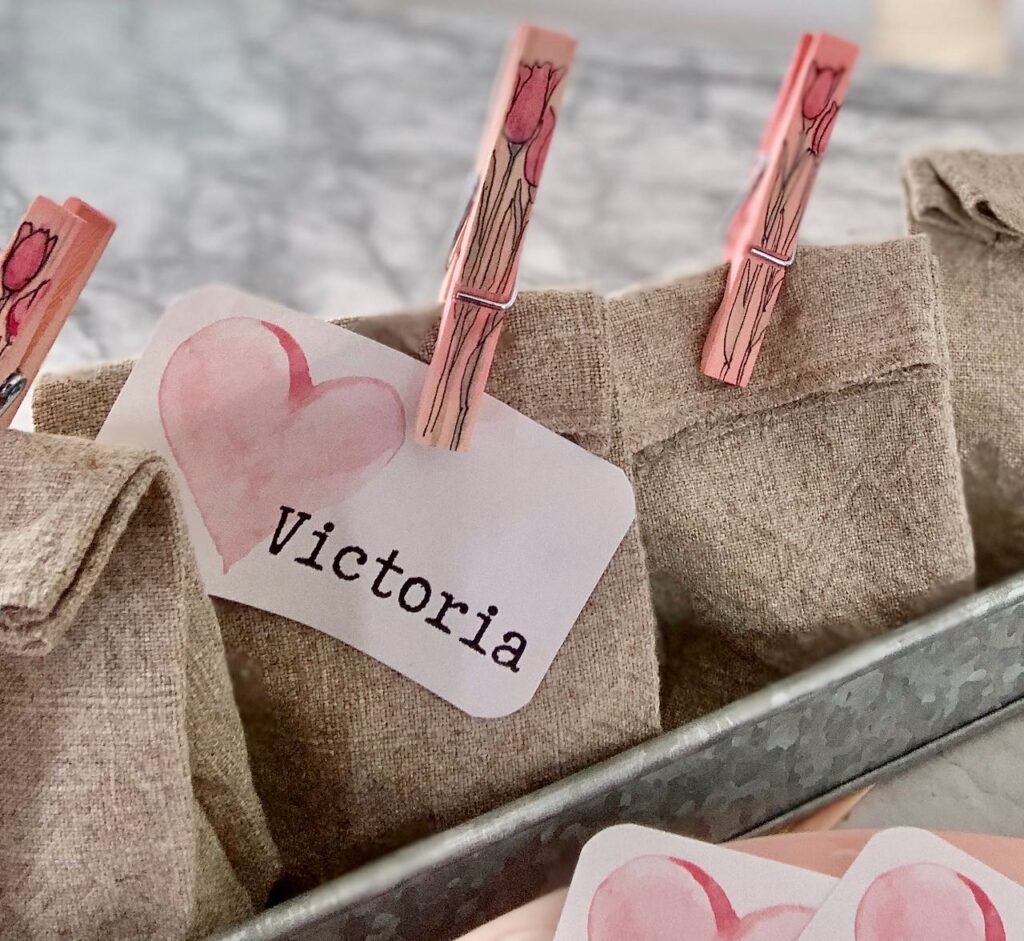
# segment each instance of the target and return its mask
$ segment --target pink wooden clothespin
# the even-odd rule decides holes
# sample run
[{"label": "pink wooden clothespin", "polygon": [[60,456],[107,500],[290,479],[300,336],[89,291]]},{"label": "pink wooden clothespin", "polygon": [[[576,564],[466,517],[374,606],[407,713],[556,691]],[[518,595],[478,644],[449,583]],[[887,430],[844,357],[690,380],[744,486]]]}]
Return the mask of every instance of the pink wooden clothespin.
[{"label": "pink wooden clothespin", "polygon": [[37,197],[30,206],[0,260],[0,428],[8,427],[24,397],[23,393],[34,379],[110,239],[115,227],[113,222],[79,199],[68,199],[62,207],[44,197]]},{"label": "pink wooden clothespin", "polygon": [[506,54],[492,100],[491,112],[478,155],[476,185],[454,240],[442,286],[441,299],[444,306],[439,332],[420,403],[415,435],[424,444],[450,450],[467,449],[505,316],[516,297],[516,279],[524,238],[564,92],[566,73],[574,55],[575,41],[565,35],[526,25],[518,30]]},{"label": "pink wooden clothespin", "polygon": [[747,386],[788,267],[793,264],[798,230],[839,110],[843,104],[858,47],[827,34],[803,35],[783,84],[759,148],[758,163],[748,197],[735,215],[726,242],[726,254],[730,265],[723,300],[713,319],[704,346],[701,367],[702,373],[733,385]]}]

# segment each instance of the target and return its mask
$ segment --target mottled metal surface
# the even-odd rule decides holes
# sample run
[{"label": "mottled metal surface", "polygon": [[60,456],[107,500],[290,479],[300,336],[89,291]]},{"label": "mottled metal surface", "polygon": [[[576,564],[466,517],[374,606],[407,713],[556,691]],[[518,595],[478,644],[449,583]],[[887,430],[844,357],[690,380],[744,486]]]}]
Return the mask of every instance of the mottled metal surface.
[{"label": "mottled metal surface", "polygon": [[643,823],[718,842],[748,834],[928,754],[932,748],[1018,712],[1017,701],[1024,697],[1024,576],[980,594],[892,634],[834,658],[794,678],[448,832],[423,841],[268,912],[244,926],[217,936],[221,940],[292,939],[304,941],[444,941],[548,890],[567,883],[581,846],[597,830],[617,822]]}]

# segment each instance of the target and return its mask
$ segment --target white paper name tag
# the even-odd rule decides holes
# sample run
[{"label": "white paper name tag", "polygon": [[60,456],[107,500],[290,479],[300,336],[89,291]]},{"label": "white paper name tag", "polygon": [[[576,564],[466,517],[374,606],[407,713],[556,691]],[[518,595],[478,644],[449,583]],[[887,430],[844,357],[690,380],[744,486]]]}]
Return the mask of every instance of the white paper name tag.
[{"label": "white paper name tag", "polygon": [[213,595],[261,608],[317,628],[376,658],[474,716],[498,718],[529,702],[635,516],[632,489],[623,472],[491,398],[486,399],[470,451],[457,454],[416,445],[411,433],[426,366],[375,342],[232,289],[212,286],[187,295],[169,306],[99,434],[100,442],[150,448],[168,458],[179,477],[185,511],[207,590]]}]

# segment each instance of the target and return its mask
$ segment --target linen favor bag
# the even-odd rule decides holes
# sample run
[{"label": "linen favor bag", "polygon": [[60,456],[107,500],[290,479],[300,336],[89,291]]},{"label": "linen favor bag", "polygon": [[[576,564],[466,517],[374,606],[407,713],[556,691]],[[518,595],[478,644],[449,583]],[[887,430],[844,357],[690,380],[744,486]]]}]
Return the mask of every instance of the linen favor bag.
[{"label": "linen favor bag", "polygon": [[608,313],[626,445],[633,452],[638,511],[665,647],[663,723],[672,728],[813,662],[836,649],[896,627],[972,588],[973,560],[955,447],[947,359],[933,269],[926,242],[919,238],[874,245],[803,249],[788,274],[751,384],[741,389],[707,378],[698,369],[705,331],[724,294],[724,269],[609,299]]},{"label": "linen favor bag", "polygon": [[968,151],[935,152],[912,158],[906,165],[904,179],[910,229],[927,235],[938,260],[941,285],[944,291],[952,371],[953,403],[967,499],[977,555],[980,583],[987,584],[1024,569],[1024,154],[1000,155]]},{"label": "linen favor bag", "polygon": [[214,610],[202,589],[167,467],[154,456],[65,438],[0,430],[0,884],[0,939],[175,939],[200,937],[261,910],[278,871],[278,860],[253,785]]},{"label": "linen favor bag", "polygon": [[[643,553],[635,525],[630,529],[530,704],[502,719],[473,719],[389,668],[321,632],[257,609],[221,601],[217,608],[251,754],[256,784],[285,863],[287,893],[309,888],[398,846],[465,820],[653,736],[660,731],[656,632]],[[523,293],[509,315],[487,389],[497,398],[614,463],[626,467],[600,299],[587,292]],[[95,435],[127,375],[128,363],[67,377],[43,379],[34,397],[37,427],[69,434]],[[423,359],[430,355],[438,314],[433,312],[347,322],[350,328]]]}]

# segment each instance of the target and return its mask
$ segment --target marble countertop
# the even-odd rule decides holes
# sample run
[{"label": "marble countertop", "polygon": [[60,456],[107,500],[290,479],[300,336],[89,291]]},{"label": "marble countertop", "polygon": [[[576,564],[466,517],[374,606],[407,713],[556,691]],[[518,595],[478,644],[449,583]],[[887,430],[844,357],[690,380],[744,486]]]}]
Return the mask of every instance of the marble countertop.
[{"label": "marble countertop", "polygon": [[[54,0],[29,4],[0,0],[0,213],[15,220],[34,194],[79,195],[118,220],[118,232],[48,363],[52,369],[137,353],[167,299],[204,282],[229,282],[322,317],[383,311],[430,300],[436,290],[448,237],[461,205],[496,62],[512,21],[312,0],[135,0]],[[750,170],[753,152],[785,65],[785,57],[703,46],[689,38],[584,34],[562,121],[551,152],[522,268],[521,287],[588,283],[606,291],[717,261],[725,219]],[[803,226],[806,241],[874,240],[899,235],[903,228],[900,157],[926,147],[1024,148],[1024,96],[1020,82],[911,73],[860,65]],[[874,790],[851,818],[859,826],[902,822],[1024,835],[1022,814],[1024,745],[1013,726],[1004,726]]]},{"label": "marble countertop", "polygon": [[[0,0],[0,212],[14,219],[36,192],[80,195],[118,220],[119,230],[51,359],[54,367],[139,352],[161,307],[175,294],[207,282],[229,282],[319,316],[378,312],[434,298],[449,232],[460,210],[496,63],[512,22],[444,13],[382,11],[326,0],[134,0],[54,0],[33,4]],[[584,34],[525,252],[521,286],[589,283],[606,290],[717,261],[725,219],[750,170],[753,152],[786,63],[784,58],[706,47],[685,38]],[[903,231],[899,161],[904,154],[929,146],[1024,147],[1024,98],[1020,84],[885,70],[860,65],[804,223],[805,241],[884,239]]]}]

